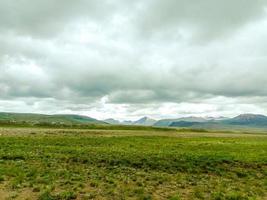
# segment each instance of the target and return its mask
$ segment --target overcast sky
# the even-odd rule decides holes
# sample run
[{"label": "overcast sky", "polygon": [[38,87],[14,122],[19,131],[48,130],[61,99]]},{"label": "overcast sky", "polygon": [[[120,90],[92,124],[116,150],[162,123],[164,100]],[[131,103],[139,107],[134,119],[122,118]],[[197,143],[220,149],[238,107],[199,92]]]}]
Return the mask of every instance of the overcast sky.
[{"label": "overcast sky", "polygon": [[136,119],[144,115],[159,119],[193,115],[202,116],[232,116],[244,113],[254,113],[267,114],[267,0],[121,0],[0,0],[0,111],[46,113],[73,113],[86,115],[100,119],[108,118],[123,119]]}]

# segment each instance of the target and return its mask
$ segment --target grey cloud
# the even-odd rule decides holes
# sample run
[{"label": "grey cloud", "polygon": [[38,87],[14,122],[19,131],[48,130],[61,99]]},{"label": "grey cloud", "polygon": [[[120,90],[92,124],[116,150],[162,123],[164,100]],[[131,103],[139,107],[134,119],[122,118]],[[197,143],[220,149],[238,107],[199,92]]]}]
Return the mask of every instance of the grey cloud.
[{"label": "grey cloud", "polygon": [[251,0],[228,0],[224,1],[214,0],[202,0],[198,1],[178,0],[168,0],[164,1],[158,0],[151,0],[140,10],[140,14],[137,20],[143,33],[147,35],[156,35],[160,34],[162,30],[171,30],[172,36],[175,32],[189,34],[198,39],[210,40],[219,36],[235,31],[239,28],[262,17],[266,14],[265,9],[267,3],[263,0],[249,1]]},{"label": "grey cloud", "polygon": [[106,14],[113,9],[112,4],[109,4],[108,1],[101,1],[92,0],[88,1],[84,0],[71,1],[57,0],[58,1],[48,0],[45,1],[41,0],[37,0],[33,1],[23,0],[18,1],[14,0],[4,0],[0,2],[0,16],[1,30],[19,34],[23,34],[38,37],[44,37],[56,35],[64,29],[69,23],[74,22],[79,19],[82,20],[93,20],[102,19],[107,16]]}]

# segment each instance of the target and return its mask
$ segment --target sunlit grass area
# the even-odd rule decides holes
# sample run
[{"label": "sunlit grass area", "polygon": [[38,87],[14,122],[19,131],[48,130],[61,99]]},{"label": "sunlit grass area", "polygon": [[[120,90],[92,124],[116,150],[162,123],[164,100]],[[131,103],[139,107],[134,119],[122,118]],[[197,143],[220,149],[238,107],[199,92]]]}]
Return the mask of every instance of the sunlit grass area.
[{"label": "sunlit grass area", "polygon": [[265,199],[267,194],[267,135],[263,134],[247,133],[200,132],[186,131],[120,130],[88,130],[25,128],[2,128],[0,139],[0,199],[38,199],[42,200],[65,199],[167,199],[175,200],[180,199]]}]

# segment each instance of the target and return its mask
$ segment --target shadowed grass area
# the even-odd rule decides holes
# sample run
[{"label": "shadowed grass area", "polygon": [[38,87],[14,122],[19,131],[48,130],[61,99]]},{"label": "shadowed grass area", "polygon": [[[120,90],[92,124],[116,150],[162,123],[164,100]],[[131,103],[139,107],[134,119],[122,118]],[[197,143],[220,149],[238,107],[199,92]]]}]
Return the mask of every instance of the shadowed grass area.
[{"label": "shadowed grass area", "polygon": [[[87,130],[131,130],[158,131],[173,131],[174,129],[175,128],[161,127],[146,126],[130,125],[113,125],[105,123],[76,123],[68,122],[68,123],[63,121],[63,124],[61,121],[55,122],[43,121],[39,122],[29,121],[11,121],[1,120],[0,118],[0,127],[13,128],[34,128],[61,129],[75,129],[82,130],[80,129]],[[202,129],[195,129],[201,132],[206,132],[206,130]],[[188,129],[183,129],[183,130],[187,131],[185,130],[191,131]]]},{"label": "shadowed grass area", "polygon": [[30,194],[28,198],[45,200],[50,199],[176,199],[262,199],[266,197],[267,185],[267,135],[237,134],[231,133],[181,132],[169,131],[153,132],[153,130],[141,131],[119,131],[67,130],[61,129],[57,130],[41,129],[2,129],[0,139],[0,193],[7,198],[22,199],[25,193]]}]

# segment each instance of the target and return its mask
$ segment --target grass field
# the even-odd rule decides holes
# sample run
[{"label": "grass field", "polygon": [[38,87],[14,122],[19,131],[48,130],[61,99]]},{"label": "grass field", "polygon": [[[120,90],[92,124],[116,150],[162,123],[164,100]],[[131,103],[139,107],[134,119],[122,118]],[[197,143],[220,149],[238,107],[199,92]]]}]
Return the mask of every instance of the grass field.
[{"label": "grass field", "polygon": [[36,199],[40,200],[95,199],[119,200],[124,199],[138,199],[142,200],[157,199],[168,199],[172,200],[187,199],[213,199],[217,200],[224,199],[232,200],[251,199],[267,199],[267,134],[245,133],[203,132],[151,130],[90,130],[68,129],[24,128],[7,128],[0,128],[0,199]]}]

